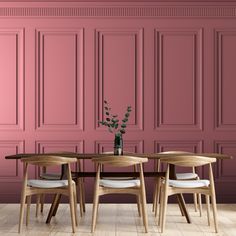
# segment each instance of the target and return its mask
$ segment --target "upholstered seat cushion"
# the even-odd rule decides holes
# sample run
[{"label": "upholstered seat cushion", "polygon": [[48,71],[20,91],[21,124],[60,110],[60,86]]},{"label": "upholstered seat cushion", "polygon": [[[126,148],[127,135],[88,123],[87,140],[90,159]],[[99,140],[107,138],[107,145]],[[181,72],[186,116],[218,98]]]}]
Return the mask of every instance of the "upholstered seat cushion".
[{"label": "upholstered seat cushion", "polygon": [[169,186],[181,188],[191,188],[208,187],[210,183],[210,181],[208,180],[188,180],[184,181],[178,180],[169,180]]},{"label": "upholstered seat cushion", "polygon": [[100,182],[100,186],[112,188],[124,188],[135,187],[140,186],[140,181],[139,179],[125,180],[119,180],[105,179],[101,179]]},{"label": "upholstered seat cushion", "polygon": [[176,176],[178,180],[184,180],[191,179],[195,179],[199,176],[195,173],[177,173]]},{"label": "upholstered seat cushion", "polygon": [[55,188],[64,187],[68,186],[68,180],[42,180],[34,179],[30,179],[27,184],[29,184],[27,185],[31,187],[42,188]]},{"label": "upholstered seat cushion", "polygon": [[41,173],[40,178],[50,180],[60,180],[61,176],[60,174],[56,173]]}]

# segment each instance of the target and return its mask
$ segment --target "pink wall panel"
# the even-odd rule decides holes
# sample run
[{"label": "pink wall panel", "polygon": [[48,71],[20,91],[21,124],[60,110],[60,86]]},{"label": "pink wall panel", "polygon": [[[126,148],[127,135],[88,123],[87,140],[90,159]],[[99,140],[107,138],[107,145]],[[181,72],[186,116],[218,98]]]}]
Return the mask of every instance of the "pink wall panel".
[{"label": "pink wall panel", "polygon": [[108,100],[114,114],[120,114],[119,118],[122,119],[128,105],[130,105],[134,108],[135,112],[131,113],[128,129],[142,129],[143,125],[143,94],[142,90],[143,80],[143,29],[110,29],[104,30],[96,30],[96,43],[97,48],[96,53],[97,65],[97,106],[98,120],[104,120],[103,108],[103,101]]},{"label": "pink wall panel", "polygon": [[82,30],[55,29],[53,30],[37,30],[36,38],[37,40],[37,56],[39,68],[38,69],[38,80],[39,85],[38,90],[38,106],[37,115],[39,128],[54,129],[82,129],[83,121],[83,87],[83,51],[82,47],[83,37]]},{"label": "pink wall panel", "polygon": [[0,110],[5,110],[0,115],[0,129],[23,129],[23,122],[24,112],[23,108],[24,92],[23,88],[24,60],[24,43],[24,33],[22,29],[8,29],[2,28],[0,31],[0,65],[1,63],[0,77],[5,79],[0,80]]},{"label": "pink wall panel", "polygon": [[[108,100],[114,113],[118,114],[121,119],[128,104],[133,108],[124,139],[124,150],[131,152],[154,152],[172,150],[179,150],[195,152],[213,152],[226,153],[235,156],[236,133],[235,82],[236,71],[235,67],[236,53],[236,3],[232,2],[215,1],[199,2],[190,0],[183,2],[174,1],[126,2],[112,0],[101,3],[97,1],[51,2],[0,2],[0,152],[0,202],[19,202],[22,172],[22,162],[4,160],[5,155],[23,152],[32,153],[42,153],[56,151],[89,152],[112,151],[114,136],[97,122],[104,119],[103,108],[103,99]],[[235,160],[218,161],[214,166],[216,181],[217,197],[219,202],[235,202],[236,192]],[[86,199],[91,202],[93,195],[93,178],[86,178]],[[154,184],[152,178],[146,179],[148,201],[151,201]],[[82,163],[85,170],[90,171],[95,170],[92,161],[87,160]],[[104,201],[134,201],[126,198],[104,198]],[[145,165],[145,170],[150,171],[154,169],[154,160]],[[38,176],[38,170],[34,167],[30,169],[30,177]],[[205,168],[198,168],[201,177],[207,176]]]},{"label": "pink wall panel", "polygon": [[217,89],[216,94],[218,110],[217,116],[218,120],[218,127],[222,129],[236,129],[236,114],[232,110],[236,96],[235,95],[235,90],[233,84],[234,84],[236,69],[235,65],[236,55],[236,47],[231,46],[236,44],[236,30],[216,30],[216,44],[217,76]]},{"label": "pink wall panel", "polygon": [[155,91],[156,97],[156,108],[157,127],[169,129],[200,129],[202,120],[201,114],[202,110],[201,97],[201,92],[202,72],[201,68],[202,58],[202,37],[201,30],[187,29],[183,29],[157,29],[156,32],[156,67],[156,87],[157,91]]}]

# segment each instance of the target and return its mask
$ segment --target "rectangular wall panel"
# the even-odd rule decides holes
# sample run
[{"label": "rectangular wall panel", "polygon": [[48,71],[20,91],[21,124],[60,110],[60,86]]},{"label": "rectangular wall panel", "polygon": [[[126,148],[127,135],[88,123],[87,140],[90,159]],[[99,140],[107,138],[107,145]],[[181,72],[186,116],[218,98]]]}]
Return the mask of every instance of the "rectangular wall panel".
[{"label": "rectangular wall panel", "polygon": [[201,29],[183,29],[156,29],[155,32],[155,128],[159,130],[201,130],[202,128],[202,57],[202,33]]},{"label": "rectangular wall panel", "polygon": [[37,30],[36,33],[37,67],[37,95],[36,99],[37,103],[36,117],[38,129],[49,130],[83,130],[83,33],[82,29],[77,29],[71,30],[67,29],[53,30],[48,30]]},{"label": "rectangular wall panel", "polygon": [[125,113],[128,105],[132,107],[133,111],[131,114],[127,130],[143,130],[143,29],[121,29],[117,30],[113,29],[103,29],[101,30],[97,29],[96,32],[96,97],[96,108],[95,127],[100,128],[98,121],[105,120],[103,110],[104,108],[103,103],[104,99],[108,101],[112,109],[112,114],[117,114],[120,120],[123,119]]},{"label": "rectangular wall panel", "polygon": [[24,29],[10,29],[0,28],[0,80],[0,111],[1,109],[0,118],[0,130],[22,130],[24,127],[24,63]]},{"label": "rectangular wall panel", "polygon": [[24,141],[9,141],[1,140],[0,143],[0,154],[1,152],[0,159],[1,164],[0,167],[0,182],[10,182],[14,181],[18,182],[21,181],[23,169],[23,166],[20,160],[7,160],[6,161],[5,156],[10,155],[12,155],[25,152],[24,151]]},{"label": "rectangular wall panel", "polygon": [[236,95],[235,92],[236,81],[235,80],[236,69],[235,65],[236,57],[236,30],[230,30],[224,29],[226,30],[216,30],[215,35],[215,48],[216,52],[215,53],[216,59],[215,63],[216,79],[216,84],[215,88],[216,88],[215,94],[216,106],[216,127],[224,130],[232,129],[236,130],[236,111],[231,108],[235,106]]},{"label": "rectangular wall panel", "polygon": [[[231,160],[222,160],[217,162],[215,168],[216,166],[215,177],[218,179],[216,180],[222,182],[233,181],[236,176],[235,170],[236,160],[235,158]],[[215,152],[220,153],[228,154],[229,155],[236,156],[236,139],[235,141],[231,141],[226,140],[222,141],[215,141]]]}]

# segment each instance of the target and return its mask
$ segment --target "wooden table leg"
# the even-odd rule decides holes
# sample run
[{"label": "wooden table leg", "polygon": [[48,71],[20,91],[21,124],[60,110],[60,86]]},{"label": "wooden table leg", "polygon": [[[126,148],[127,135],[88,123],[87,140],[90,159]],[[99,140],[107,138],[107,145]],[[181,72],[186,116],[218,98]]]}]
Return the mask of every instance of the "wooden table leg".
[{"label": "wooden table leg", "polygon": [[[181,212],[182,213],[183,213],[188,223],[191,223],[191,220],[188,212],[186,206],[184,199],[182,194],[177,194],[176,197],[177,195],[177,199]],[[176,179],[175,166],[171,164],[170,167],[170,179]]]},{"label": "wooden table leg", "polygon": [[50,223],[52,216],[55,216],[58,206],[60,202],[61,196],[61,194],[56,194],[54,198],[53,202],[50,208],[46,222],[48,224]]},{"label": "wooden table leg", "polygon": [[182,212],[184,215],[188,223],[191,223],[191,220],[188,212],[186,206],[184,199],[182,194],[177,194],[177,198],[179,205],[179,206],[182,210]]}]

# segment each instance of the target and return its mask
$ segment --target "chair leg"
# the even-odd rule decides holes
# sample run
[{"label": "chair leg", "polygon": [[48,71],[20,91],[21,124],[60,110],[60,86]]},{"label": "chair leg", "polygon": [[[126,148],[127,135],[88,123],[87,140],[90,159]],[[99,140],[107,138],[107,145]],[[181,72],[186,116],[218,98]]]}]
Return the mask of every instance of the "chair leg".
[{"label": "chair leg", "polygon": [[83,177],[81,182],[82,196],[83,208],[83,212],[86,212],[85,203],[85,190],[84,185],[84,181]]},{"label": "chair leg", "polygon": [[143,216],[142,215],[141,209],[141,205],[140,196],[138,195],[136,195],[137,206],[138,210],[139,217]]},{"label": "chair leg", "polygon": [[160,200],[160,194],[161,182],[161,178],[158,178],[157,181],[156,189],[157,189],[156,198],[155,202],[156,200],[155,207],[155,217],[157,217],[158,207]]},{"label": "chair leg", "polygon": [[24,190],[23,191],[21,198],[20,213],[19,220],[18,233],[20,233],[22,228],[24,213],[25,206],[26,196]]},{"label": "chair leg", "polygon": [[41,202],[41,207],[40,212],[43,213],[44,205],[45,198],[45,194],[41,194],[40,200]]},{"label": "chair leg", "polygon": [[155,212],[157,202],[157,198],[158,186],[157,187],[159,179],[157,178],[156,178],[154,190],[153,195],[153,199],[152,212]]},{"label": "chair leg", "polygon": [[75,220],[76,226],[78,226],[78,222],[77,207],[77,197],[76,186],[74,183],[73,187],[73,191],[74,201],[74,208]]},{"label": "chair leg", "polygon": [[78,178],[78,182],[79,192],[79,197],[80,211],[80,215],[82,218],[83,214],[84,211],[82,210],[84,209],[83,204],[83,194],[82,190],[83,192],[82,185],[83,185],[82,180],[81,178]]},{"label": "chair leg", "polygon": [[209,195],[205,195],[206,202],[207,212],[208,224],[210,227],[210,204]]},{"label": "chair leg", "polygon": [[163,203],[162,216],[161,229],[161,233],[163,233],[165,228],[166,216],[167,203],[168,199],[167,191],[165,190],[163,195],[164,195],[163,199]]},{"label": "chair leg", "polygon": [[73,185],[72,188],[70,186],[69,191],[69,195],[70,211],[71,216],[72,228],[72,232],[75,233],[76,226],[75,217],[75,212],[74,205],[75,207],[74,200]]},{"label": "chair leg", "polygon": [[28,226],[30,213],[31,198],[31,196],[27,196],[26,199],[27,203],[27,207],[26,220],[26,226]]},{"label": "chair leg", "polygon": [[199,208],[200,218],[202,215],[202,204],[201,195],[199,192],[198,196],[198,200]]},{"label": "chair leg", "polygon": [[141,196],[141,200],[142,212],[143,222],[145,229],[145,233],[149,232],[148,231],[148,219],[147,214],[146,201],[146,197],[144,192],[142,190]]},{"label": "chair leg", "polygon": [[194,204],[195,212],[199,211],[198,210],[198,204],[197,199],[197,195],[195,192],[193,195]]},{"label": "chair leg", "polygon": [[218,233],[218,224],[217,213],[216,200],[215,193],[212,193],[211,199],[212,201],[213,212],[214,222],[215,228],[215,232]]},{"label": "chair leg", "polygon": [[91,232],[93,233],[95,229],[96,225],[97,216],[98,206],[98,199],[99,197],[97,193],[95,191],[94,195],[93,208],[92,221],[92,225]]},{"label": "chair leg", "polygon": [[159,213],[158,222],[158,226],[161,226],[162,218],[163,205],[164,193],[162,186],[160,189],[160,202]]},{"label": "chair leg", "polygon": [[39,195],[36,195],[36,217],[38,217],[38,214],[40,206],[40,201],[41,195],[37,194]]}]

